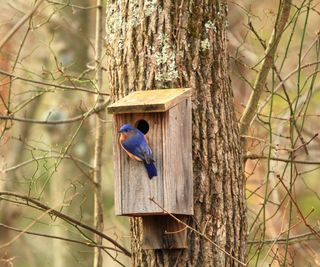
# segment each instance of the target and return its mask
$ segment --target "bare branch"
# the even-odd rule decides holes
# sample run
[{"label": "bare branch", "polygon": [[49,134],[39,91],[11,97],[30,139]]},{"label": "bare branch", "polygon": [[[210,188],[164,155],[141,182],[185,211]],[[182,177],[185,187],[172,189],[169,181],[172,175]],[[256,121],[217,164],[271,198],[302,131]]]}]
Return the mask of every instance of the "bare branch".
[{"label": "bare branch", "polygon": [[73,8],[84,10],[94,9],[100,7],[95,5],[89,6],[81,6],[72,4],[68,2],[67,3],[55,1],[49,0],[46,1],[49,3],[51,3],[56,5],[69,6]]},{"label": "bare branch", "polygon": [[19,202],[19,204],[21,204],[38,209],[44,211],[48,211],[48,214],[51,214],[63,220],[71,225],[75,227],[80,227],[89,231],[105,239],[114,245],[120,250],[121,250],[123,254],[129,257],[131,257],[131,253],[124,247],[112,238],[102,232],[100,232],[94,228],[87,225],[67,215],[56,210],[51,208],[37,200],[32,198],[31,197],[18,194],[12,192],[0,191],[0,196],[4,200],[11,201],[7,199],[2,197],[3,196],[7,196],[17,198],[21,200],[23,200],[23,202]]},{"label": "bare branch", "polygon": [[72,118],[64,120],[38,120],[25,118],[21,118],[10,115],[1,115],[0,113],[0,120],[10,120],[22,122],[27,123],[43,124],[48,125],[54,125],[71,123],[79,121],[87,118],[93,114],[98,113],[102,110],[103,110],[109,105],[109,101],[103,103],[98,105],[98,106],[83,114]]},{"label": "bare branch", "polygon": [[55,158],[62,159],[70,159],[74,161],[78,162],[83,165],[90,169],[93,169],[93,166],[82,160],[77,158],[75,158],[72,156],[67,155],[61,156],[63,155],[58,155],[54,156],[46,156],[34,158],[31,159],[16,165],[3,170],[0,170],[0,173],[6,173],[17,170],[18,169],[35,161],[50,159],[57,159]]},{"label": "bare branch", "polygon": [[12,37],[21,27],[34,13],[44,1],[45,0],[39,0],[31,10],[20,19],[16,24],[7,34],[0,42],[0,52],[3,47]]},{"label": "bare branch", "polygon": [[[245,110],[240,120],[240,135],[246,135],[248,131],[250,125],[256,113],[259,101],[269,72],[272,67],[275,53],[289,17],[291,6],[291,0],[284,0],[280,8],[281,9],[279,17],[275,25],[274,30],[270,39],[267,47],[265,53],[266,54],[259,72],[256,79],[253,90],[251,94]],[[247,143],[244,140],[243,144]]]},{"label": "bare branch", "polygon": [[[275,243],[280,244],[286,244],[288,241],[291,245],[293,243],[309,241],[316,234],[313,232],[310,232],[298,235],[297,235],[287,238],[279,238],[263,240],[252,240],[247,242],[250,244],[271,244]],[[320,234],[320,231],[317,232]]]},{"label": "bare branch", "polygon": [[[96,115],[95,119],[96,123],[95,149],[94,154],[94,167],[93,180],[95,185],[94,198],[94,223],[95,227],[98,231],[102,232],[104,228],[103,208],[102,185],[102,157],[105,128],[104,122],[106,118],[105,110],[100,110]],[[96,19],[95,53],[96,69],[96,79],[98,90],[101,90],[103,81],[102,60],[103,41],[103,37],[105,33],[105,10],[106,2],[102,0],[97,0]],[[102,267],[103,261],[102,252],[100,248],[94,247],[93,267]],[[100,104],[104,103],[104,99],[102,95],[97,95],[96,101]],[[98,236],[95,236],[95,241],[98,245],[102,245],[102,238]]]},{"label": "bare branch", "polygon": [[49,82],[39,81],[35,80],[26,78],[9,73],[3,70],[0,70],[0,74],[2,74],[13,78],[16,79],[28,82],[34,83],[51,87],[69,90],[75,90],[85,92],[92,94],[96,94],[108,96],[110,94],[101,92],[93,91],[84,87],[72,86],[56,84],[48,83]]},{"label": "bare branch", "polygon": [[285,184],[282,179],[280,175],[276,175],[279,180],[283,186],[290,198],[292,202],[296,208],[297,211],[301,219],[304,223],[306,227],[310,229],[319,240],[320,240],[320,233],[315,230],[314,229],[306,220],[306,219],[303,215],[298,204],[293,197],[290,191]]},{"label": "bare branch", "polygon": [[20,229],[12,227],[11,226],[0,223],[0,227],[17,232],[18,232],[31,235],[43,237],[55,239],[57,239],[73,243],[81,244],[90,247],[98,247],[106,249],[115,251],[120,253],[124,253],[120,250],[116,249],[112,247],[98,245],[94,243],[85,242],[78,240],[68,238],[57,236],[40,233],[33,232],[31,231],[27,231],[23,229]]},{"label": "bare branch", "polygon": [[[320,61],[314,61],[316,62],[307,63],[303,65],[299,66],[299,65],[293,70],[285,76],[279,84],[275,87],[273,91],[276,92],[279,90],[288,79],[298,72],[306,68],[307,68],[320,64]],[[272,95],[269,95],[265,101],[259,108],[257,114],[261,113],[262,111],[268,103],[272,97]],[[256,114],[255,115],[256,117]]]},{"label": "bare branch", "polygon": [[315,165],[320,165],[320,161],[307,161],[299,160],[289,159],[274,157],[270,157],[265,155],[249,154],[245,156],[245,159],[255,160],[258,159],[266,159],[276,161],[284,162],[288,163],[292,162],[298,164]]}]

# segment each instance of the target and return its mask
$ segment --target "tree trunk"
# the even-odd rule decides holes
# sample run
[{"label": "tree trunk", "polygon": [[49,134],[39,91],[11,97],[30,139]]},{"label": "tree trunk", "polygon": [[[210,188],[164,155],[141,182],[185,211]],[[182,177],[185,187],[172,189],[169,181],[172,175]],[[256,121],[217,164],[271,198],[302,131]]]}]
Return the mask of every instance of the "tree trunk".
[{"label": "tree trunk", "polygon": [[[242,262],[246,262],[246,217],[245,196],[239,132],[233,105],[233,98],[228,70],[228,61],[226,31],[227,23],[227,7],[225,1],[159,0],[110,1],[107,10],[107,29],[106,42],[111,93],[113,102],[132,91],[164,88],[191,87],[193,91],[193,159],[194,181],[194,216],[189,219],[188,224],[203,233],[211,240]],[[141,249],[141,219],[132,219],[132,249],[134,266],[236,266],[240,265],[210,242],[192,231],[188,232],[188,248],[183,250],[160,250],[150,251]]]}]

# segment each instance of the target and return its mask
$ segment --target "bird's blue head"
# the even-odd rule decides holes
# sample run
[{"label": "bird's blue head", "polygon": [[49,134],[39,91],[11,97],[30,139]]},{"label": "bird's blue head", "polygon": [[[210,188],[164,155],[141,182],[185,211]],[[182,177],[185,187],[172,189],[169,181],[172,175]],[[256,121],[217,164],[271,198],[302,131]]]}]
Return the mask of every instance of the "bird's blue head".
[{"label": "bird's blue head", "polygon": [[120,133],[124,134],[128,134],[133,132],[137,130],[131,125],[129,124],[125,124],[121,126],[119,132]]}]

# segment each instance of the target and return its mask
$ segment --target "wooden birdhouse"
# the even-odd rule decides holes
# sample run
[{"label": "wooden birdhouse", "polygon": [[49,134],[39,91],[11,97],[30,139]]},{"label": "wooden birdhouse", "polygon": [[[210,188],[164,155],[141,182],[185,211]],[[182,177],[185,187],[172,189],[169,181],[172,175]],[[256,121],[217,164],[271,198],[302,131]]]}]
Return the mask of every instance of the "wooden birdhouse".
[{"label": "wooden birdhouse", "polygon": [[[119,100],[108,107],[108,112],[113,114],[113,124],[115,175],[115,211],[117,215],[140,216],[163,215],[169,213],[177,215],[193,215],[193,209],[192,151],[191,89],[162,89],[160,90],[136,91]],[[152,149],[158,175],[150,180],[142,162],[132,160],[120,146],[118,131],[123,124],[130,124],[144,133],[151,149]],[[150,221],[158,221],[153,218],[145,219]]]}]

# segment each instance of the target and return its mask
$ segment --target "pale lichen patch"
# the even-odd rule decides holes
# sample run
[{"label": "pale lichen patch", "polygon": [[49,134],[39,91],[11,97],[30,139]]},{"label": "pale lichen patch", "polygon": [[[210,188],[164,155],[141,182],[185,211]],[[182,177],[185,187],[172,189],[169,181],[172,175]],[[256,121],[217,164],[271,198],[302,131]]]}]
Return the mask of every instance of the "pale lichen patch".
[{"label": "pale lichen patch", "polygon": [[205,51],[209,50],[212,46],[210,42],[208,36],[209,38],[210,31],[216,32],[217,30],[215,24],[215,22],[213,22],[210,20],[208,20],[205,24],[204,26],[206,35],[206,38],[202,40],[201,39],[200,45],[200,49],[201,51]]},{"label": "pale lichen patch", "polygon": [[114,45],[115,42],[119,43],[118,44],[118,48],[120,51],[123,47],[124,40],[123,33],[123,28],[125,33],[127,26],[127,25],[125,21],[123,21],[123,17],[121,13],[121,8],[120,10],[121,5],[114,4],[110,4],[109,8],[107,9],[106,20],[106,38],[105,36],[106,45]]},{"label": "pale lichen patch", "polygon": [[157,7],[157,2],[159,1],[155,0],[145,0],[144,5],[144,12],[145,16],[149,17],[150,16],[156,11]]},{"label": "pale lichen patch", "polygon": [[157,67],[157,72],[156,70],[155,78],[157,81],[168,82],[178,78],[178,73],[176,65],[176,54],[173,47],[169,44],[169,39],[167,35],[165,34],[160,33],[158,37],[158,40],[160,49],[159,51],[155,53],[155,59]]},{"label": "pale lichen patch", "polygon": [[200,47],[201,51],[205,51],[210,49],[211,47],[211,45],[208,38],[207,38],[203,40],[202,40],[200,44]]},{"label": "pale lichen patch", "polygon": [[215,22],[213,22],[209,20],[205,23],[205,30],[207,34],[211,28],[214,32],[216,32],[216,27],[214,23]]},{"label": "pale lichen patch", "polygon": [[133,2],[132,5],[132,7],[128,10],[131,10],[130,22],[129,22],[131,27],[137,27],[135,26],[139,25],[140,21],[139,14],[139,4],[137,2]]}]

